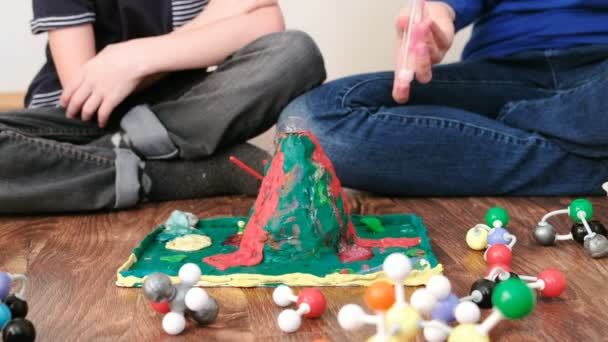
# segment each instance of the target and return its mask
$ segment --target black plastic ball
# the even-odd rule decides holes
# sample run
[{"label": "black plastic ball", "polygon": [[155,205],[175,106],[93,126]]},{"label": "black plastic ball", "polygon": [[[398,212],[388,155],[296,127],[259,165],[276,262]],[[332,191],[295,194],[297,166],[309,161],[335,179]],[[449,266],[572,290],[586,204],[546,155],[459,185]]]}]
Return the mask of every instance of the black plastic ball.
[{"label": "black plastic ball", "polygon": [[26,318],[28,311],[28,306],[27,302],[19,298],[14,295],[10,295],[6,298],[5,303],[9,308],[11,312],[12,318]]},{"label": "black plastic ball", "polygon": [[479,279],[473,284],[469,293],[473,293],[473,291],[478,291],[482,296],[482,300],[478,302],[474,302],[482,309],[487,309],[492,308],[492,294],[495,287],[496,283],[490,280],[486,279]]},{"label": "black plastic ball", "polygon": [[10,321],[5,327],[2,333],[3,341],[6,342],[31,342],[35,341],[36,333],[34,326],[30,321],[22,318],[18,318]]},{"label": "black plastic ball", "polygon": [[[580,244],[584,244],[584,239],[587,235],[587,231],[585,227],[582,223],[576,223],[571,227],[571,232],[574,240]],[[597,221],[588,222],[592,232],[594,232],[598,234],[603,235],[608,237],[608,232],[605,227],[601,222]]]}]

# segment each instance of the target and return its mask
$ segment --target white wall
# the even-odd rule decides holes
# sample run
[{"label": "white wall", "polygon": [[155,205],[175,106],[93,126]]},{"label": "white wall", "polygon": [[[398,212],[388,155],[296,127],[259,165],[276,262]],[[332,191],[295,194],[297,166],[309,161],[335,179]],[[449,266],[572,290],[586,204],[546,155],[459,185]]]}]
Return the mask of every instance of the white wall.
[{"label": "white wall", "polygon": [[[395,40],[394,19],[405,0],[360,1],[346,0],[281,0],[288,26],[309,32],[318,43],[325,57],[330,79],[357,73],[391,69],[393,54]],[[31,0],[2,0],[3,4],[0,13],[0,92],[15,92],[24,91],[33,76],[44,61],[43,49],[46,35],[32,36],[29,30],[29,21],[31,17]],[[446,60],[456,60],[466,37],[461,37]]]},{"label": "white wall", "polygon": [[30,81],[37,71],[42,66],[44,59],[44,48],[46,37],[41,35],[35,37],[30,33],[29,24],[32,14],[31,1],[27,0],[3,0],[0,11],[0,92],[21,92],[26,89]]}]

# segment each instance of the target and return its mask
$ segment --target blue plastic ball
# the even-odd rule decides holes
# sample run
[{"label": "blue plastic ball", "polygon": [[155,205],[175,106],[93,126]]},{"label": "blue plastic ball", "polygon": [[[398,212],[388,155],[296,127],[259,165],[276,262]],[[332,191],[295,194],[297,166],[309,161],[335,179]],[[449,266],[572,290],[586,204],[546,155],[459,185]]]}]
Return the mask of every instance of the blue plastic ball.
[{"label": "blue plastic ball", "polygon": [[8,274],[4,272],[0,272],[0,301],[4,301],[5,299],[8,295],[10,291],[12,282],[11,279]]},{"label": "blue plastic ball", "polygon": [[508,231],[504,228],[501,227],[493,229],[488,236],[488,245],[493,246],[491,245],[500,244],[509,245],[510,241],[505,239],[504,234],[508,233]]},{"label": "blue plastic ball", "polygon": [[433,320],[436,320],[448,323],[455,321],[454,311],[456,307],[460,302],[457,296],[453,292],[447,298],[443,300],[438,302],[433,311],[432,316]]},{"label": "blue plastic ball", "polygon": [[0,303],[0,330],[4,328],[5,326],[12,318],[11,312],[9,308],[4,303]]}]

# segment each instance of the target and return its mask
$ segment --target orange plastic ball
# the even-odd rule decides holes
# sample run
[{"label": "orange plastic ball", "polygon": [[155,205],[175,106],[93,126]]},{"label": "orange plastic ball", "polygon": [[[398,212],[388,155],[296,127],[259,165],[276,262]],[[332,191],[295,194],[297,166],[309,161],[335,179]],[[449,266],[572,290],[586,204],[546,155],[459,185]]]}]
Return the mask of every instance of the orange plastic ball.
[{"label": "orange plastic ball", "polygon": [[365,299],[366,303],[372,310],[377,311],[387,311],[394,305],[395,301],[395,293],[394,286],[389,283],[384,281],[380,281],[373,284],[367,288],[365,295]]}]

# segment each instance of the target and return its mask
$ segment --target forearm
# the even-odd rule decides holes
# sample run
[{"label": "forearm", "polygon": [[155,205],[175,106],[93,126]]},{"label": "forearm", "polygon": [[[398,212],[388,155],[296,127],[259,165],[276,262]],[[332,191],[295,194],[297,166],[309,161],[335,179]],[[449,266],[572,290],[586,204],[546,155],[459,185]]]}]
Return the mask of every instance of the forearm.
[{"label": "forearm", "polygon": [[176,30],[176,32],[180,32],[195,29],[215,23],[222,20],[246,14],[265,7],[269,7],[278,6],[278,0],[211,0],[200,14],[194,19]]},{"label": "forearm", "polygon": [[66,28],[49,31],[49,45],[56,69],[61,83],[64,88],[77,76],[83,65],[96,56],[95,40],[93,28],[91,24]]},{"label": "forearm", "polygon": [[284,24],[281,12],[277,6],[260,8],[250,13],[230,18],[198,28],[156,37],[140,39],[132,41],[146,58],[139,73],[146,75],[190,69],[199,69],[219,64],[232,54],[262,36],[284,30]]}]

